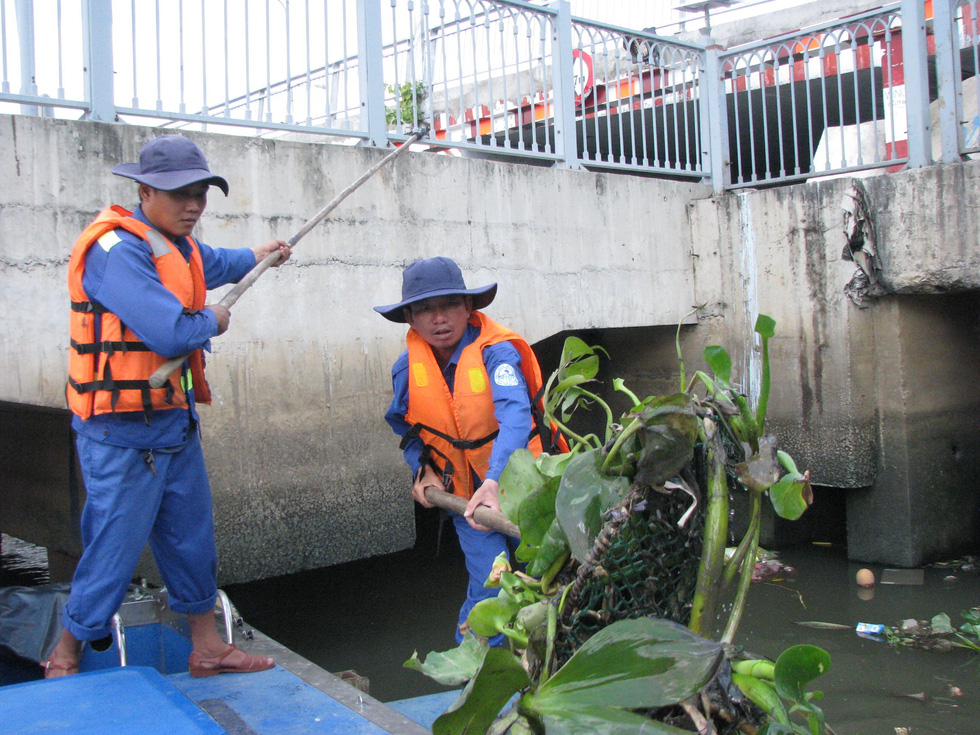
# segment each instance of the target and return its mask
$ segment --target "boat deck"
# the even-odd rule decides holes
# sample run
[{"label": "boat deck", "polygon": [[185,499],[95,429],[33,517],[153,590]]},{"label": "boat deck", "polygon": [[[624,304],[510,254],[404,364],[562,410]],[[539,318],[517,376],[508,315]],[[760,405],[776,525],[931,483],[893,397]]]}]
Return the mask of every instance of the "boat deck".
[{"label": "boat deck", "polygon": [[448,705],[443,695],[421,698],[429,702],[410,701],[393,704],[404,707],[409,717],[364,695],[361,713],[330,697],[280,666],[255,674],[194,679],[185,673],[166,676],[151,667],[129,666],[88,672],[48,681],[39,680],[0,688],[0,702],[4,732],[22,734],[93,733],[119,735],[165,734],[170,735],[273,735],[384,735],[388,733],[429,733],[432,720]]},{"label": "boat deck", "polygon": [[0,686],[0,709],[3,732],[12,734],[57,733],[112,735],[146,734],[313,735],[430,735],[432,723],[457,698],[455,691],[384,704],[257,631],[228,626],[236,645],[249,652],[275,658],[275,668],[259,673],[192,678],[186,668],[190,645],[182,619],[168,618],[159,599],[148,598],[125,605],[124,653],[121,658],[118,639],[103,653],[84,648],[79,675],[47,680],[37,680]]}]

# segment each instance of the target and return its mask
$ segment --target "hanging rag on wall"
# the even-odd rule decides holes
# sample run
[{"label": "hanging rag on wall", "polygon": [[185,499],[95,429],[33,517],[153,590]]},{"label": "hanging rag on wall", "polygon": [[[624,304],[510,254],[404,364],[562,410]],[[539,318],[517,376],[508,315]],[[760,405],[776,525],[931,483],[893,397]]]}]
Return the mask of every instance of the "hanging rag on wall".
[{"label": "hanging rag on wall", "polygon": [[860,308],[865,308],[865,299],[881,294],[883,290],[879,284],[881,269],[877,248],[875,223],[872,213],[869,197],[861,179],[854,179],[850,188],[843,196],[841,206],[844,211],[843,220],[846,240],[841,259],[854,262],[857,266],[854,275],[844,287],[844,294]]}]

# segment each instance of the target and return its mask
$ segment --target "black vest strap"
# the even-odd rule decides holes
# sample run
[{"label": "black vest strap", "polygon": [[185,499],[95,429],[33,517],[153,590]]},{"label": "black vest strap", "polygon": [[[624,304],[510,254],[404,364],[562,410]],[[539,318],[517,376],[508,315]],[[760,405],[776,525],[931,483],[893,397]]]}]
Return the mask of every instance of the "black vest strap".
[{"label": "black vest strap", "polygon": [[75,312],[86,313],[95,313],[99,314],[108,312],[107,309],[97,302],[93,302],[85,301],[79,302],[71,301],[71,310]]},{"label": "black vest strap", "polygon": [[103,353],[110,355],[117,351],[123,352],[136,351],[150,351],[148,347],[142,342],[127,341],[105,341],[89,343],[79,343],[74,340],[70,340],[70,346],[79,354],[90,354]]},{"label": "black vest strap", "polygon": [[[455,448],[461,450],[476,449],[492,441],[499,433],[499,429],[482,438],[474,440],[465,440],[457,439],[423,424],[418,423],[411,425],[409,430],[402,438],[399,446],[403,451],[410,441],[420,436],[421,431],[425,430],[439,437],[448,442]],[[455,473],[454,465],[446,455],[432,445],[425,443],[419,459],[422,467],[431,466],[440,473],[443,484],[447,492],[452,492],[453,477]],[[433,454],[438,455],[444,462],[442,469],[433,458]]]},{"label": "black vest strap", "polygon": [[543,384],[531,401],[531,409],[533,424],[530,436],[537,434],[541,441],[542,450],[552,455],[562,453],[559,444],[560,432],[552,427],[546,420],[541,402],[544,394]]},{"label": "black vest strap", "polygon": [[[419,458],[422,468],[430,466],[441,474],[441,479],[446,492],[452,493],[453,481],[455,470],[454,465],[448,457],[436,448],[428,444],[425,444]],[[444,464],[442,469],[432,457],[433,453],[439,456],[443,459]]]},{"label": "black vest strap", "polygon": [[437,436],[451,444],[455,449],[464,450],[472,450],[483,446],[496,438],[499,433],[499,429],[479,439],[469,440],[458,439],[425,425],[420,423],[417,423],[412,425],[408,432],[403,436],[399,446],[400,449],[404,449],[411,440],[420,436],[421,431],[426,431]]},{"label": "black vest strap", "polygon": [[[80,383],[76,381],[69,376],[68,383],[78,394],[99,391],[111,392],[111,406],[114,412],[121,390],[140,390],[144,413],[144,417],[148,424],[152,409],[151,387],[148,380],[115,380],[111,376],[108,364],[103,380]],[[175,393],[172,383],[168,381],[165,388],[165,402],[172,405]]]}]

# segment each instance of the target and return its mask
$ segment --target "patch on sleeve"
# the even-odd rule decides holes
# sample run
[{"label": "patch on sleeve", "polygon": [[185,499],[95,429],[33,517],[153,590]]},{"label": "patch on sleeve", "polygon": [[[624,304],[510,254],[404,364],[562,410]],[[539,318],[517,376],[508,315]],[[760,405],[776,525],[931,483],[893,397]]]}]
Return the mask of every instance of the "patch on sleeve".
[{"label": "patch on sleeve", "polygon": [[504,363],[500,365],[495,369],[493,377],[494,383],[499,386],[512,387],[519,385],[515,369],[512,365]]},{"label": "patch on sleeve", "polygon": [[114,245],[120,243],[121,239],[117,233],[113,229],[100,236],[97,241],[104,251],[109,252]]}]

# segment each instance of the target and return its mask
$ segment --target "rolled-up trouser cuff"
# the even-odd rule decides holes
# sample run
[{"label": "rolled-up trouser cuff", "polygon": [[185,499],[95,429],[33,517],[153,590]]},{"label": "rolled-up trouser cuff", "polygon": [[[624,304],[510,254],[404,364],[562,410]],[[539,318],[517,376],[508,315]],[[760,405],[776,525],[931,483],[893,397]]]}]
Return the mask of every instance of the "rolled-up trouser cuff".
[{"label": "rolled-up trouser cuff", "polygon": [[201,601],[188,603],[177,600],[172,597],[168,599],[168,604],[172,611],[179,614],[189,614],[194,615],[206,613],[213,610],[218,596],[215,594],[206,599]]},{"label": "rolled-up trouser cuff", "polygon": [[87,627],[79,624],[70,617],[65,609],[63,610],[61,617],[63,627],[66,630],[79,641],[94,641],[112,635],[112,627],[98,628]]}]

